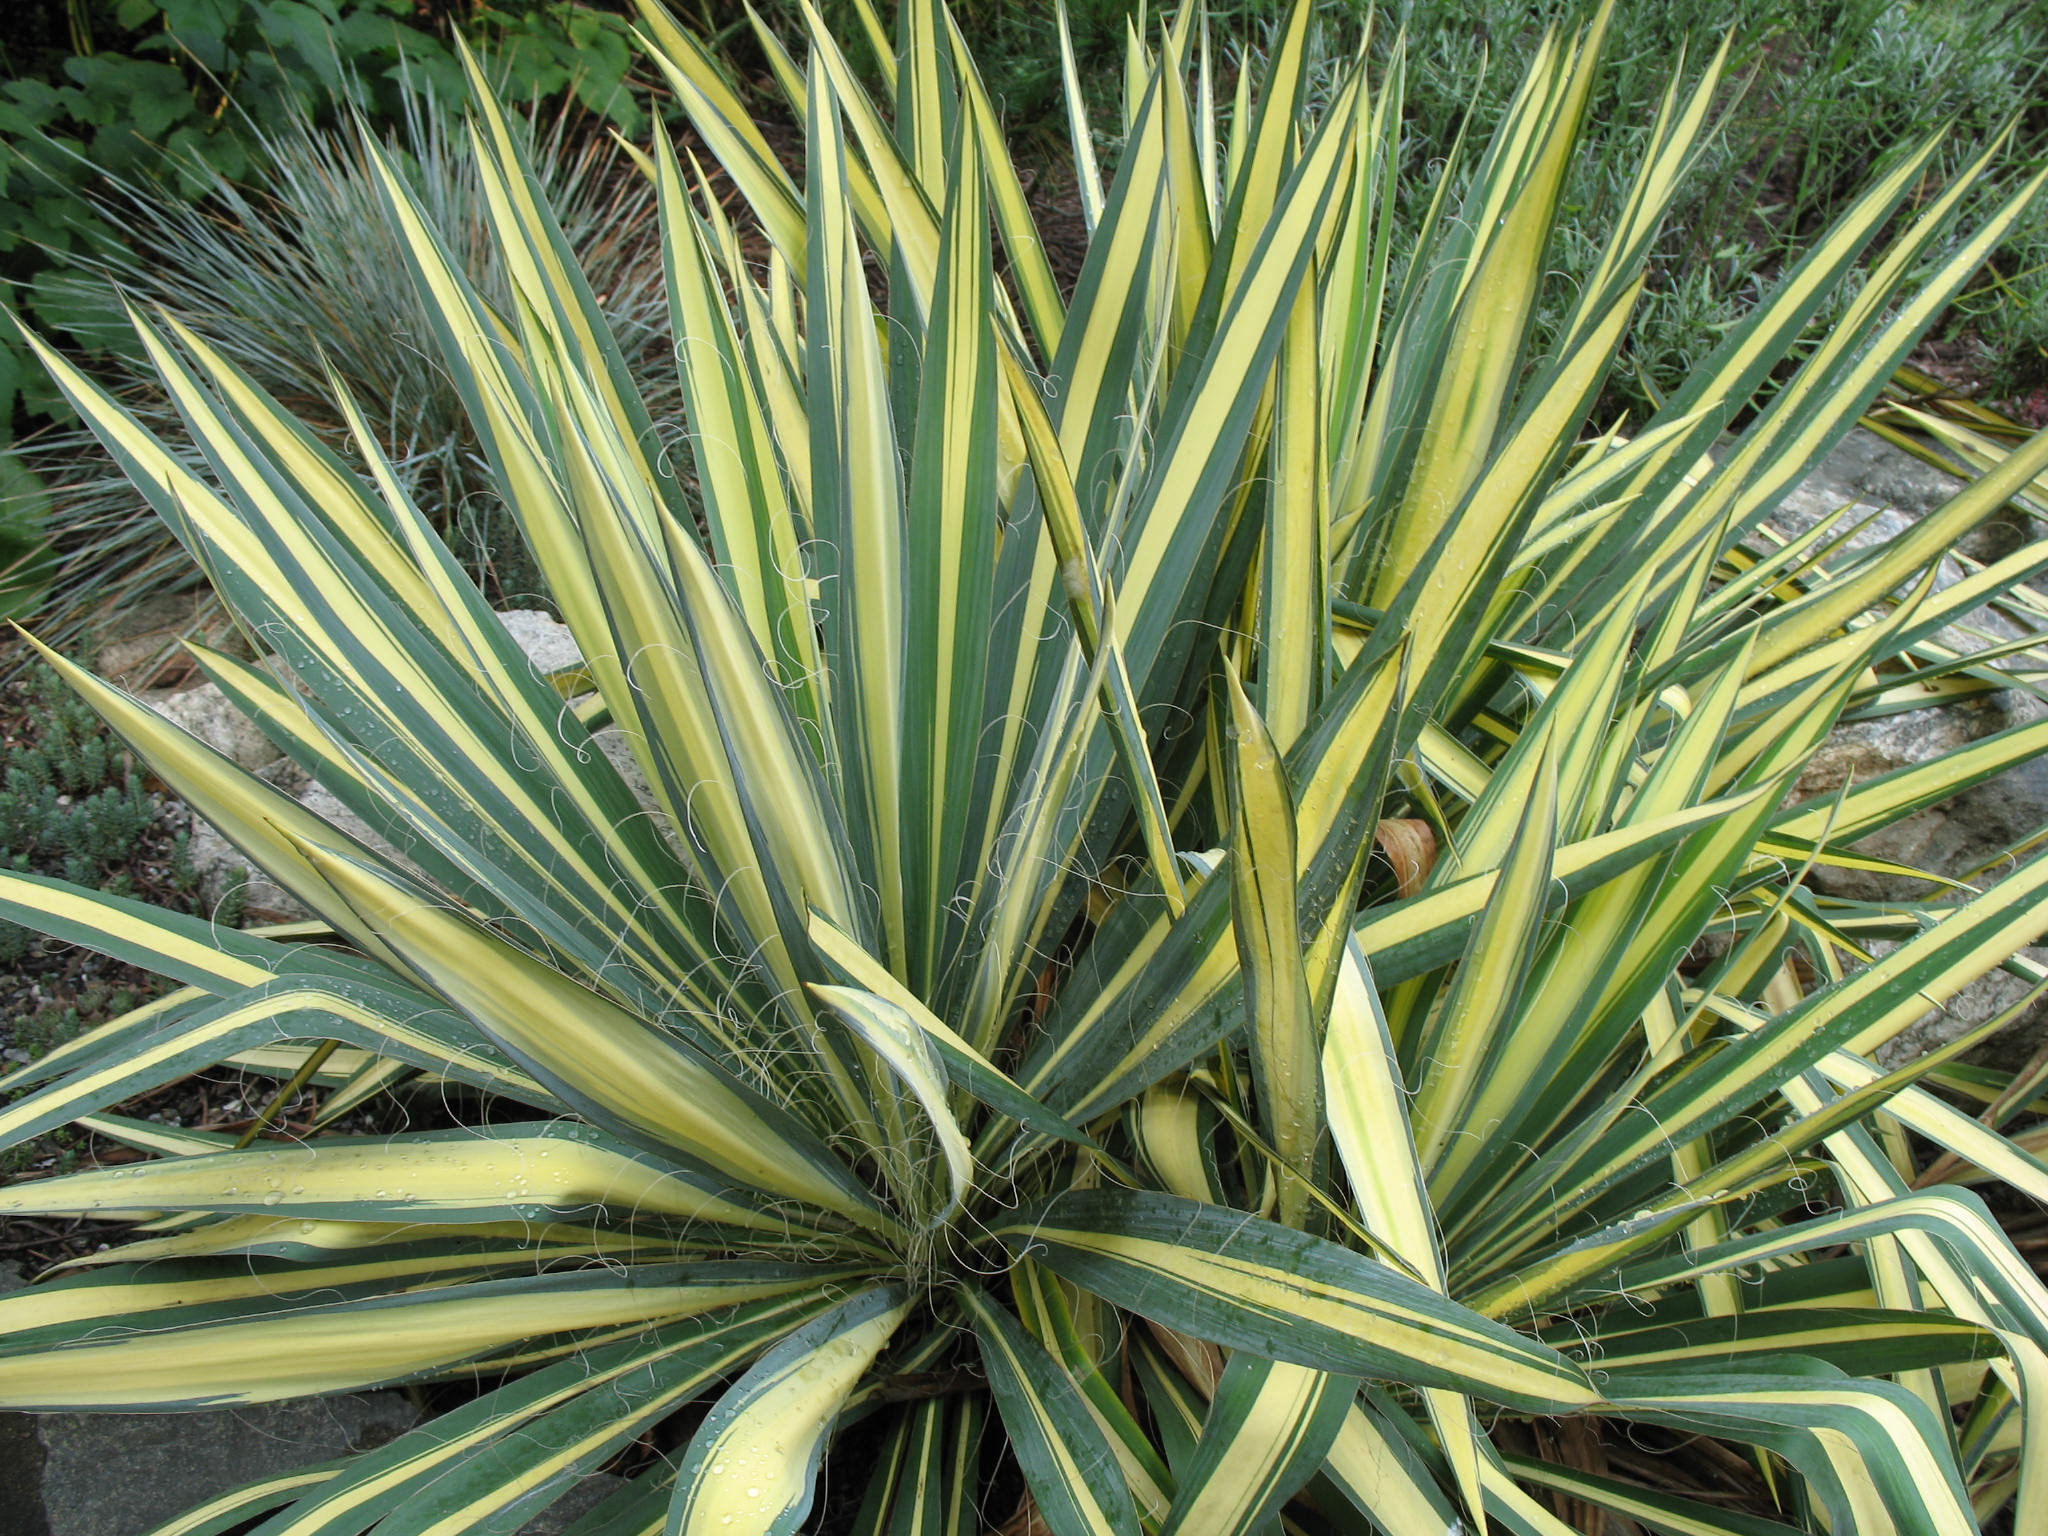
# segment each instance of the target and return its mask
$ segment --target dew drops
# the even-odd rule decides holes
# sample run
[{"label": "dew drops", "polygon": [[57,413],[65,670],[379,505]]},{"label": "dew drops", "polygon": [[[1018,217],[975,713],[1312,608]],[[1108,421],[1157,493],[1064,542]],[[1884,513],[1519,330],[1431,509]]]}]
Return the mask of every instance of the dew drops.
[{"label": "dew drops", "polygon": [[275,1206],[283,1201],[284,1195],[282,1191],[274,1189],[263,1195],[263,1203],[267,1206]]},{"label": "dew drops", "polygon": [[303,1235],[309,1235],[315,1232],[316,1228],[316,1224],[311,1221],[301,1221],[298,1225],[299,1232]]}]

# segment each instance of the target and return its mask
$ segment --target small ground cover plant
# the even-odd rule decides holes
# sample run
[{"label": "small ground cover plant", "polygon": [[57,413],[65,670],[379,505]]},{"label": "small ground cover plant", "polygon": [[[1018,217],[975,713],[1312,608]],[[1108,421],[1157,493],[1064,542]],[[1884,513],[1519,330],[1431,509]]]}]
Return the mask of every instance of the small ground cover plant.
[{"label": "small ground cover plant", "polygon": [[[701,46],[649,3],[646,44],[766,249],[662,136],[653,145],[684,428],[656,417],[501,113],[482,97],[473,143],[509,297],[487,303],[395,168],[379,181],[477,441],[585,660],[545,677],[522,656],[363,424],[351,465],[175,316],[137,319],[206,476],[50,350],[52,371],[272,660],[197,651],[210,677],[397,851],[354,840],[69,661],[55,665],[165,781],[318,915],[309,942],[244,935],[46,878],[0,874],[0,911],[170,975],[179,989],[13,1075],[0,1140],[86,1118],[148,1159],[9,1185],[0,1209],[134,1219],[138,1238],[0,1302],[0,1403],[27,1408],[179,1408],[410,1382],[472,1382],[477,1395],[375,1452],[228,1493],[163,1534],[509,1531],[601,1465],[627,1476],[575,1535],[1011,1529],[1081,1536],[1309,1530],[1564,1532],[1556,1500],[1667,1532],[1969,1532],[2002,1510],[2029,1536],[2048,1527],[2048,1295],[1969,1184],[2048,1195],[2048,1171],[2019,1140],[2044,1086],[1951,1066],[2003,1017],[1903,1067],[1876,1052],[2041,932],[2048,863],[1878,906],[1822,898],[1802,878],[1819,861],[1893,872],[1857,841],[2048,748],[2034,723],[1808,804],[1790,796],[1802,766],[1842,713],[2009,684],[1997,665],[2036,643],[2038,543],[1937,587],[1936,558],[2048,467],[2048,436],[2020,443],[1943,508],[1887,541],[1853,544],[1843,517],[1787,539],[1765,520],[2027,209],[2038,179],[1958,234],[1954,218],[1996,150],[1893,225],[1941,147],[1932,139],[1883,174],[1656,414],[1630,435],[1588,419],[1641,295],[1643,263],[1709,119],[1715,72],[1664,97],[1612,238],[1549,349],[1529,353],[1530,324],[1609,17],[1545,38],[1501,124],[1398,261],[1391,230],[1403,77],[1351,68],[1311,97],[1308,5],[1226,106],[1197,10],[1133,42],[1116,176],[1100,180],[1078,108],[1072,125],[1090,252],[1071,294],[1053,280],[989,98],[938,0],[907,0],[890,35],[863,6],[879,98],[820,24],[796,52],[762,39],[807,132],[802,185],[786,174]],[[319,1066],[361,1052],[335,1100],[424,1087],[458,1119],[445,1131],[205,1137],[121,1119],[123,1100],[258,1047]],[[1745,410],[1838,282],[1865,258],[1870,277],[1762,409]],[[1953,626],[1999,607],[2017,630],[2001,649],[1961,651]],[[1689,1468],[1754,1467],[1747,1509]],[[1669,1452],[1654,1482],[1613,1472],[1638,1446]],[[649,803],[594,741],[620,731]]]}]

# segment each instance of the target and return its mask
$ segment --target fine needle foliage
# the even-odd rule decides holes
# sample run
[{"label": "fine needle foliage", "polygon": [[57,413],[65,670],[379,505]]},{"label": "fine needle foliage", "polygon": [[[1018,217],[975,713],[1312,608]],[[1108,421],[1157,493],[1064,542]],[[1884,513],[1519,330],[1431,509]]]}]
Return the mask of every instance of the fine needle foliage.
[{"label": "fine needle foliage", "polygon": [[[126,321],[121,302],[175,313],[332,446],[344,445],[352,428],[335,405],[329,377],[342,377],[405,488],[459,555],[483,570],[487,591],[516,601],[530,583],[456,391],[440,365],[421,298],[406,272],[402,236],[388,218],[378,176],[354,137],[320,125],[311,108],[292,102],[276,126],[250,133],[262,170],[253,187],[208,169],[199,201],[145,178],[116,179],[96,200],[102,218],[125,233],[125,243],[46,287],[46,308],[55,311],[61,295],[72,336],[96,350],[94,377],[155,434],[176,437],[181,421]],[[42,639],[69,651],[100,622],[199,583],[191,561],[83,425],[51,428],[24,441],[6,459],[40,479],[54,561],[36,606]],[[659,255],[645,236],[653,221],[653,194],[586,113],[558,107],[536,129],[516,122],[529,140],[529,163],[654,410],[674,412],[674,381],[656,376],[666,322]],[[408,85],[379,146],[432,219],[456,264],[492,305],[503,308],[510,292],[493,250],[483,193],[459,123],[423,83]],[[181,445],[179,455],[203,472],[204,454]]]},{"label": "fine needle foliage", "polygon": [[[1077,172],[1092,245],[1070,295],[1047,267],[993,109],[938,0],[908,0],[858,66],[817,21],[794,52],[763,39],[808,136],[801,186],[787,175],[703,50],[648,1],[647,48],[748,210],[736,225],[694,158],[652,143],[685,429],[654,415],[500,113],[484,98],[471,131],[508,300],[486,304],[391,166],[382,191],[478,442],[585,662],[552,678],[527,663],[361,424],[351,468],[175,316],[136,322],[218,490],[53,353],[48,364],[273,661],[198,652],[219,686],[399,851],[358,842],[69,662],[56,664],[162,778],[318,914],[318,942],[247,936],[50,880],[0,875],[4,913],[165,972],[180,988],[13,1075],[7,1140],[75,1121],[154,1156],[0,1191],[0,1209],[140,1221],[139,1238],[0,1303],[0,1402],[34,1409],[200,1407],[414,1381],[472,1382],[479,1394],[376,1451],[226,1494],[164,1533],[510,1532],[593,1468],[627,1475],[576,1536],[1045,1531],[1061,1536],[1482,1529],[1560,1536],[1562,1507],[1675,1533],[1966,1533],[2003,1509],[2023,1536],[2048,1531],[2048,1295],[1967,1182],[2048,1196],[2048,1166],[2013,1138],[2043,1087],[1947,1066],[2004,1017],[1904,1066],[1876,1053],[2042,931],[2048,861],[1881,907],[1826,900],[1804,878],[1820,862],[1897,875],[1857,841],[2047,748],[2040,723],[1802,804],[1798,773],[1841,714],[2009,680],[1951,629],[2048,567],[2037,544],[1936,588],[1936,558],[2048,467],[2048,435],[2014,448],[1947,505],[1885,543],[1850,544],[1841,519],[1788,541],[1764,522],[2021,214],[2038,181],[1963,235],[1950,228],[1972,178],[1928,192],[1934,142],[1894,164],[1659,413],[1632,432],[1586,420],[1639,297],[1641,264],[1707,121],[1716,69],[1661,104],[1634,189],[1551,349],[1524,346],[1606,21],[1545,40],[1491,142],[1469,147],[1411,252],[1387,238],[1402,81],[1349,71],[1308,110],[1310,5],[1297,6],[1259,77],[1226,78],[1197,10],[1130,42],[1121,154],[1104,181],[1077,113]],[[453,1118],[442,1130],[206,1138],[120,1118],[124,1099],[252,1052],[310,1059],[335,1044],[358,1064],[316,1119],[404,1089]],[[1832,286],[1868,253],[1870,278],[1761,410],[1745,409]],[[1674,1450],[1655,1482],[1618,1476],[1601,1447]],[[1749,1482],[1687,1482],[1685,1446]],[[648,803],[594,738],[620,731]]]}]

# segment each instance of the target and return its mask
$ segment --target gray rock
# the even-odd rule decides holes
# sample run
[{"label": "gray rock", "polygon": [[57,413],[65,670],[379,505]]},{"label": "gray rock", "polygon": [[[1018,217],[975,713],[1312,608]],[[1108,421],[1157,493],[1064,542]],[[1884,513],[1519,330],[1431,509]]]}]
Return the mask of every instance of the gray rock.
[{"label": "gray rock", "polygon": [[347,807],[338,796],[318,781],[313,781],[298,795],[300,802],[306,809],[379,852],[399,858],[397,850],[355,812]]},{"label": "gray rock", "polygon": [[[0,1413],[0,1536],[137,1536],[182,1511],[255,1479],[385,1443],[418,1421],[418,1412],[403,1393],[384,1391],[199,1412],[146,1414]],[[0,1262],[0,1294],[23,1288],[19,1265]]]},{"label": "gray rock", "polygon": [[387,1392],[262,1404],[228,1410],[153,1414],[48,1413],[35,1420],[42,1448],[41,1507],[47,1536],[136,1536],[203,1501],[254,1480],[385,1443],[417,1422],[418,1412],[403,1394]]},{"label": "gray rock", "polygon": [[[1964,483],[1927,465],[1874,434],[1858,428],[1774,508],[1767,521],[1779,534],[1792,538],[1849,508],[1835,532],[1847,532],[1846,549],[1865,550],[1897,537],[1964,488]],[[1987,520],[1965,534],[1937,566],[1935,590],[1940,591],[1964,578],[1972,570],[1957,554],[1979,563],[1996,560],[2018,548],[2029,536],[2025,518],[2008,513]],[[1939,631],[1937,641],[1963,653],[2001,641],[2019,638],[2024,631],[1993,609],[1973,615],[1968,624]]]},{"label": "gray rock", "polygon": [[570,630],[543,610],[509,610],[500,612],[498,617],[534,664],[544,672],[552,672],[577,665],[583,657]]},{"label": "gray rock", "polygon": [[[539,609],[501,611],[498,616],[532,662],[543,671],[551,672],[578,665],[583,658],[570,629]],[[615,766],[634,797],[655,816],[666,836],[675,836],[666,815],[658,811],[654,790],[618,726],[605,726],[595,733],[594,741]]]},{"label": "gray rock", "polygon": [[241,653],[219,610],[205,591],[164,594],[101,613],[97,619],[102,644],[92,663],[97,674],[128,686],[143,687],[168,678],[169,674],[190,672],[189,660],[181,659],[182,641],[191,636]]},{"label": "gray rock", "polygon": [[1926,464],[1872,432],[1859,428],[1852,430],[1802,482],[1786,505],[1796,499],[1827,504],[1827,511],[1851,502],[1891,509],[1913,520],[1940,506],[1962,488],[1964,482]]},{"label": "gray rock", "polygon": [[[245,906],[252,919],[270,922],[301,920],[312,915],[307,907],[257,867],[212,826],[195,818],[189,827],[189,855],[202,880],[202,893],[217,905],[237,882],[242,886]],[[380,852],[397,855],[392,846],[323,785],[314,780],[295,790],[295,797],[308,810]]]},{"label": "gray rock", "polygon": [[[1861,840],[1857,852],[1956,878],[1997,860],[2003,850],[2048,822],[2048,761],[2035,760]],[[1840,790],[1901,767],[1933,761],[1994,733],[2041,718],[2042,706],[2027,695],[2012,692],[1926,710],[1916,710],[1842,726],[1819,748],[1794,788],[1794,801],[1831,797]],[[1831,894],[1857,900],[1886,900],[1928,895],[1930,885],[1859,871],[1816,868],[1810,883]]]},{"label": "gray rock", "polygon": [[264,770],[284,760],[284,754],[255,724],[242,714],[217,685],[207,682],[192,688],[149,696],[146,701],[158,713],[250,771]]},{"label": "gray rock", "polygon": [[[1859,841],[1856,852],[1955,878],[1995,879],[2003,851],[2048,823],[2048,761],[2035,760]],[[1814,756],[1792,792],[1795,800],[1823,798],[1897,768],[1934,761],[1999,731],[2048,717],[2048,708],[2028,694],[2010,691],[1840,726]],[[1777,531],[1792,537],[1848,505],[1860,526],[1848,544],[1859,549],[1894,537],[1953,496],[1962,484],[1860,428],[1852,433],[1770,516]],[[1901,1064],[1997,1015],[2024,995],[2025,983],[1996,970],[1968,988],[1945,1008],[1918,1020],[1879,1052],[1887,1065]],[[1822,891],[1855,900],[1891,900],[1931,895],[1931,885],[1866,872],[1817,868],[1810,879]],[[2048,1010],[2036,1010],[1977,1053],[1994,1064],[2016,1066],[2039,1044]],[[1940,632],[1938,641],[1964,653],[2025,632],[2008,619],[1992,611]],[[2000,558],[2028,535],[2021,524],[2008,519],[1981,525],[1958,546],[1977,561]],[[1961,579],[1967,568],[1952,555],[1943,557],[1936,587]],[[2048,950],[2029,951],[2034,959],[2048,959]]]},{"label": "gray rock", "polygon": [[248,920],[267,922],[298,920],[306,916],[306,909],[266,874],[254,867],[227,839],[206,822],[194,817],[189,826],[188,856],[200,876],[200,893],[209,907],[216,908],[239,886]]},{"label": "gray rock", "polygon": [[[2022,1001],[2033,988],[2032,983],[1995,969],[1966,988],[1943,1009],[1926,1014],[1877,1051],[1877,1063],[1887,1068],[1898,1067],[1994,1018]],[[2048,1029],[2048,1003],[2038,1002],[1971,1054],[1987,1065],[2016,1071],[2038,1050]],[[2048,948],[2030,946],[2021,953],[2036,964],[2048,965]]]}]

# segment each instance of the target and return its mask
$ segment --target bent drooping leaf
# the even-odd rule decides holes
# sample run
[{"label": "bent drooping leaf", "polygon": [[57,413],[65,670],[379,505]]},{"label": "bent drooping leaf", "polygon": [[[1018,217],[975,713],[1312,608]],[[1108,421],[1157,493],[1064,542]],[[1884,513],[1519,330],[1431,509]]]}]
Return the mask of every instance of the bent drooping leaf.
[{"label": "bent drooping leaf", "polygon": [[907,1314],[910,1304],[897,1290],[879,1288],[864,1292],[811,1321],[771,1349],[719,1399],[693,1438],[679,1473],[668,1528],[677,1533],[731,1529],[738,1536],[785,1536],[799,1527],[812,1504],[814,1479],[833,1423],[856,1384]]}]

